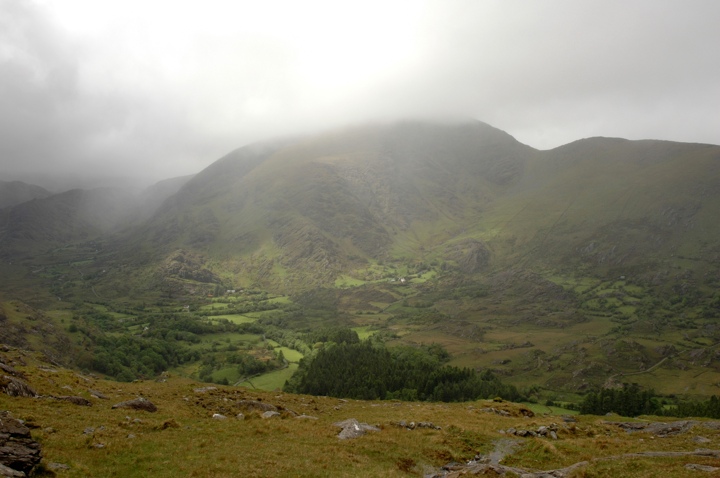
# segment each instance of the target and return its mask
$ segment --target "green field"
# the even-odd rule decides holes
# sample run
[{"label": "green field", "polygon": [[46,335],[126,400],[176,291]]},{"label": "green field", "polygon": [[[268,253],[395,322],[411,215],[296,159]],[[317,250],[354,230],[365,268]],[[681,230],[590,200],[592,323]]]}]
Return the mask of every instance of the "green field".
[{"label": "green field", "polygon": [[285,383],[294,373],[297,369],[298,365],[294,363],[290,363],[287,368],[264,374],[255,378],[249,379],[245,382],[238,384],[240,385],[257,389],[270,391],[281,390]]},{"label": "green field", "polygon": [[213,316],[209,317],[210,320],[217,321],[224,319],[236,324],[249,323],[254,323],[257,319],[244,314],[227,314],[225,315],[221,315]]}]

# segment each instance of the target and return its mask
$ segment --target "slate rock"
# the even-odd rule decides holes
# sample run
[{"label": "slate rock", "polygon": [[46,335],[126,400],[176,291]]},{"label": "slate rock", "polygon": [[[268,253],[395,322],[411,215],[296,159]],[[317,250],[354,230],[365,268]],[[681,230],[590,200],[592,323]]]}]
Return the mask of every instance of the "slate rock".
[{"label": "slate rock", "polygon": [[0,412],[0,464],[9,470],[13,470],[22,474],[16,475],[9,474],[4,476],[22,476],[29,475],[41,460],[41,445],[31,437],[29,428],[17,419],[11,417],[10,412]]},{"label": "slate rock", "polygon": [[26,376],[21,372],[13,368],[13,367],[2,362],[0,362],[0,370],[1,370],[8,374],[22,379],[26,379]]},{"label": "slate rock", "polygon": [[264,419],[267,419],[277,417],[281,415],[279,412],[275,411],[267,411],[263,413],[262,413],[261,417]]},{"label": "slate rock", "polygon": [[28,384],[24,380],[7,375],[0,375],[0,390],[10,396],[21,397],[29,397],[33,398],[37,396],[37,394],[33,388]]},{"label": "slate rock", "polygon": [[716,467],[707,465],[695,464],[686,464],[685,467],[687,469],[696,471],[715,472],[720,470],[720,467]]},{"label": "slate rock", "polygon": [[358,422],[356,419],[352,418],[343,421],[334,423],[334,426],[342,428],[341,432],[338,434],[338,438],[342,440],[357,438],[367,433],[365,432],[371,431],[380,432],[379,428],[363,423]]},{"label": "slate rock", "polygon": [[629,433],[638,432],[645,432],[662,438],[672,436],[683,434],[689,431],[700,422],[691,420],[682,420],[667,423],[665,422],[604,422],[605,424],[617,426]]},{"label": "slate rock", "polygon": [[277,412],[278,408],[271,404],[255,400],[239,400],[237,403],[238,406],[246,411],[257,411],[262,412],[273,411]]},{"label": "slate rock", "polygon": [[434,424],[435,423],[429,422],[419,422],[417,425],[418,428],[425,428],[437,430],[441,430],[441,427]]},{"label": "slate rock", "polygon": [[10,478],[19,477],[25,477],[28,476],[24,473],[13,469],[6,466],[2,464],[0,464],[0,476],[5,477],[12,477]]},{"label": "slate rock", "polygon": [[156,412],[157,408],[152,402],[142,397],[140,397],[135,399],[118,403],[112,406],[112,409],[122,408],[138,410],[142,410],[150,412]]},{"label": "slate rock", "polygon": [[194,391],[196,393],[205,393],[209,391],[216,390],[217,390],[217,387],[211,386],[207,386],[209,387],[205,387],[195,388]]},{"label": "slate rock", "polygon": [[57,400],[66,401],[76,405],[83,406],[92,406],[92,402],[82,397],[76,396],[57,396],[56,398]]},{"label": "slate rock", "polygon": [[91,395],[92,396],[96,398],[105,400],[109,398],[101,392],[93,389],[89,389],[88,391]]},{"label": "slate rock", "polygon": [[673,436],[686,433],[698,423],[697,421],[685,420],[667,423],[659,422],[654,422],[648,425],[645,431],[660,437],[664,437]]}]

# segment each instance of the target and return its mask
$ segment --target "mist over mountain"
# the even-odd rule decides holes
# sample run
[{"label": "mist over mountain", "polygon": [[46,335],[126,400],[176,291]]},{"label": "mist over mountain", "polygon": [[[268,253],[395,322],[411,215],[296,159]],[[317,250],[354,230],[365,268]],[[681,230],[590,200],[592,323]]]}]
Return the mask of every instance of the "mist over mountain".
[{"label": "mist over mountain", "polygon": [[[710,277],[717,273],[719,200],[720,147],[711,145],[601,138],[583,139],[549,151],[539,151],[520,143],[506,133],[481,122],[440,123],[407,121],[344,128],[319,134],[263,142],[238,148],[195,175],[159,182],[139,195],[119,188],[75,190],[52,196],[40,188],[3,184],[4,197],[19,203],[2,211],[3,248],[33,249],[32,245],[58,246],[75,241],[114,237],[114,243],[139,245],[159,262],[178,249],[188,249],[214,261],[216,272],[242,283],[258,281],[266,286],[292,289],[333,283],[338,277],[378,261],[395,260],[442,264],[442,268],[475,274],[517,267],[545,270],[584,270],[600,276],[633,274],[658,280],[677,268]],[[21,203],[35,193],[37,200]]]},{"label": "mist over mountain", "polygon": [[50,196],[52,193],[41,187],[29,184],[19,181],[0,181],[0,209],[13,206],[37,198],[42,198]]},{"label": "mist over mountain", "polygon": [[75,243],[104,238],[128,228],[150,217],[165,200],[179,190],[192,176],[186,176],[162,181],[140,192],[124,188],[112,188],[76,189],[54,194],[40,187],[19,182],[0,183],[0,195],[8,205],[0,209],[0,252],[10,258],[17,255],[22,256],[55,247],[64,247]]}]

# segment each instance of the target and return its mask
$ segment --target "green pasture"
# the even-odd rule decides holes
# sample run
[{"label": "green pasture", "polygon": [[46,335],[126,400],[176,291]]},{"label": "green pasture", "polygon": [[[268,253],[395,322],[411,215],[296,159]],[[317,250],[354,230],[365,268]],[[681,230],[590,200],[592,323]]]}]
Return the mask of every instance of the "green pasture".
[{"label": "green pasture", "polygon": [[287,380],[289,380],[298,368],[299,366],[294,363],[290,363],[288,367],[261,375],[243,382],[237,385],[269,391],[281,390]]},{"label": "green pasture", "polygon": [[357,333],[360,340],[364,340],[370,337],[376,333],[377,333],[377,329],[373,328],[370,327],[372,326],[362,326],[358,327],[351,327],[353,328],[351,329]]},{"label": "green pasture", "polygon": [[256,322],[257,318],[244,314],[228,314],[226,315],[211,316],[207,318],[212,321],[218,321],[224,319],[235,324],[252,323]]},{"label": "green pasture", "polygon": [[259,346],[262,342],[262,335],[256,334],[226,333],[217,333],[215,334],[208,334],[200,336],[202,340],[198,343],[189,345],[190,349],[204,350],[210,347],[215,346],[221,348],[231,344],[236,345],[244,345]]},{"label": "green pasture", "polygon": [[282,351],[284,358],[290,363],[297,363],[305,356],[297,350],[291,349],[287,347],[275,347],[274,352],[277,353],[280,351]]},{"label": "green pasture", "polygon": [[337,288],[344,288],[355,287],[360,286],[366,283],[366,281],[352,277],[348,275],[341,275],[334,281],[334,286]]}]

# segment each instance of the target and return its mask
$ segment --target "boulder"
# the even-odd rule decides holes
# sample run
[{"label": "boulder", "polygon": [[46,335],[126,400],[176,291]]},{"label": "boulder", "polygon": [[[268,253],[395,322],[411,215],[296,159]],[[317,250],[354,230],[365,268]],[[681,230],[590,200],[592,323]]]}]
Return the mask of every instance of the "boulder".
[{"label": "boulder", "polygon": [[686,433],[692,429],[696,425],[701,422],[691,420],[678,420],[680,421],[668,422],[603,422],[604,424],[617,426],[629,433],[638,432],[645,432],[660,437],[665,437],[674,436]]},{"label": "boulder", "polygon": [[341,432],[338,434],[338,438],[342,440],[357,438],[367,433],[365,432],[371,431],[380,432],[379,428],[363,423],[358,422],[356,419],[352,418],[343,421],[334,423],[334,426],[342,428]]},{"label": "boulder", "polygon": [[33,388],[22,379],[13,377],[8,375],[0,375],[0,390],[10,396],[23,397],[36,397],[37,395]]},{"label": "boulder", "polygon": [[208,386],[208,387],[195,388],[194,391],[196,393],[205,393],[209,391],[217,390],[217,387],[212,386]]},{"label": "boulder", "polygon": [[716,467],[708,465],[696,464],[686,464],[685,467],[686,469],[696,471],[715,472],[720,471],[720,467]]},{"label": "boulder", "polygon": [[[24,476],[29,475],[34,468],[38,465],[41,459],[41,447],[39,443],[32,439],[29,428],[24,425],[21,421],[11,417],[10,412],[0,412],[0,464],[8,470],[3,469],[0,473],[5,473],[5,476]],[[13,471],[20,474],[8,474]]]},{"label": "boulder", "polygon": [[28,476],[25,473],[15,470],[4,465],[0,464],[0,476],[5,477],[24,477]]},{"label": "boulder", "polygon": [[271,404],[255,400],[240,400],[236,403],[240,408],[248,412],[252,411],[256,411],[263,412],[272,411],[277,412],[278,408]]},{"label": "boulder", "polygon": [[142,397],[135,398],[137,399],[121,402],[116,404],[112,406],[112,409],[123,408],[127,409],[142,410],[150,412],[156,412],[157,408],[152,402]]},{"label": "boulder", "polygon": [[89,389],[88,391],[91,395],[92,396],[99,399],[108,399],[108,397],[101,392],[93,389]]},{"label": "boulder", "polygon": [[4,371],[5,373],[22,379],[26,379],[27,377],[21,372],[13,368],[13,367],[2,362],[0,362],[0,370]]},{"label": "boulder", "polygon": [[92,402],[82,397],[76,396],[59,396],[55,397],[57,400],[65,401],[81,406],[92,406]]}]

